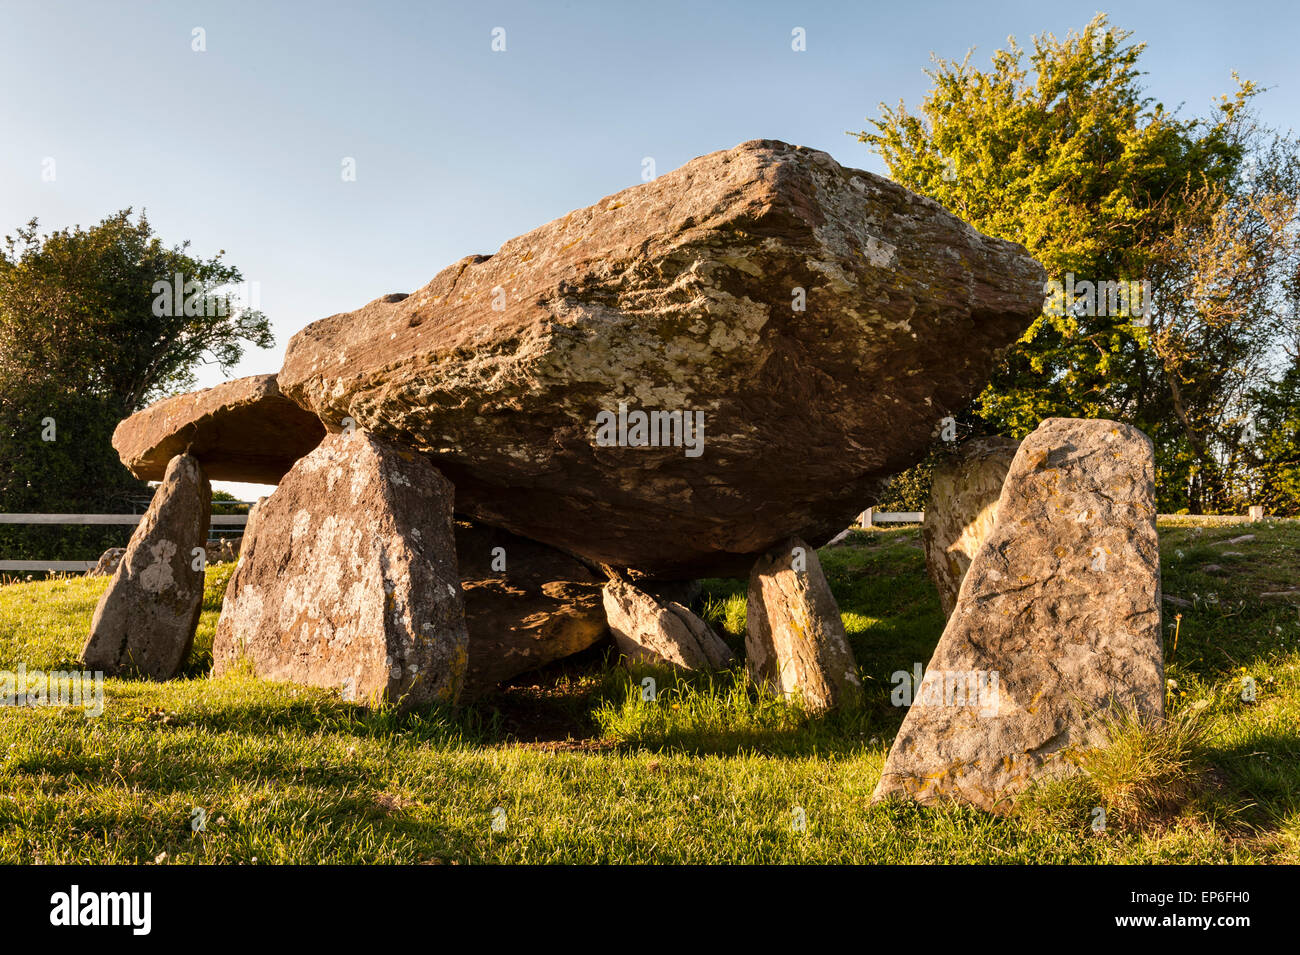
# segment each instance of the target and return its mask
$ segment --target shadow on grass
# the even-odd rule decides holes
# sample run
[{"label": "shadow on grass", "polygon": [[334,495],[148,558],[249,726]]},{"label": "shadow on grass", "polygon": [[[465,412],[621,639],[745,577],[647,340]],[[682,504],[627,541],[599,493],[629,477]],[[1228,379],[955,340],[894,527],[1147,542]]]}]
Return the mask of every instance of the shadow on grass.
[{"label": "shadow on grass", "polygon": [[754,685],[742,669],[702,674],[682,674],[670,668],[634,666],[607,674],[592,711],[602,736],[616,748],[702,755],[766,754],[793,757],[855,754],[879,744],[888,731],[874,706],[820,714],[807,712],[797,701],[786,701]]},{"label": "shadow on grass", "polygon": [[1256,825],[1273,826],[1282,818],[1300,811],[1300,728],[1293,727],[1253,732],[1247,740],[1226,745],[1212,741],[1206,748],[1204,760],[1218,772],[1235,800],[1243,804],[1242,817]]}]

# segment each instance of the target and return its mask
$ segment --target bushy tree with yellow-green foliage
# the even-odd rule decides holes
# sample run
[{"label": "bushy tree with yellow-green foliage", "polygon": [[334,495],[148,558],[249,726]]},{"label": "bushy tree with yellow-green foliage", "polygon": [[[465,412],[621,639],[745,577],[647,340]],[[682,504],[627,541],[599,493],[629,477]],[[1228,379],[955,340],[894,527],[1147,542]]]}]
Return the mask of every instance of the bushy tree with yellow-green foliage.
[{"label": "bushy tree with yellow-green foliage", "polygon": [[[1243,442],[1251,392],[1266,381],[1279,336],[1296,321],[1279,292],[1296,273],[1300,172],[1295,143],[1259,129],[1249,107],[1258,87],[1238,79],[1236,89],[1218,100],[1210,116],[1184,118],[1143,94],[1139,64],[1144,46],[1100,16],[1062,40],[1045,33],[1026,52],[1013,39],[993,56],[989,70],[939,58],[928,72],[934,86],[916,111],[886,107],[858,137],[879,151],[895,181],[938,201],[985,233],[1020,242],[1046,267],[1049,277],[1048,306],[1007,353],[997,373],[966,415],[976,430],[1023,436],[1050,416],[1105,417],[1133,423],[1156,444],[1161,508],[1210,512],[1238,507],[1245,492]],[[1055,293],[1072,288],[1078,298]]]}]

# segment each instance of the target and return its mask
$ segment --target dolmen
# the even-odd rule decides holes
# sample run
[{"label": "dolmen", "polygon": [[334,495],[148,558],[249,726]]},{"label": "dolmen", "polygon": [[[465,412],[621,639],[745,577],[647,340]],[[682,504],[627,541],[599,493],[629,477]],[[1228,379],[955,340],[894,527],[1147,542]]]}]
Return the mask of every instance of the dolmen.
[{"label": "dolmen", "polygon": [[[938,420],[956,412],[984,386],[998,356],[1041,313],[1045,272],[1019,245],[982,234],[932,201],[871,173],[842,167],[825,153],[766,139],[707,155],[508,241],[495,254],[466,256],[411,294],[385,294],[357,310],[325,317],[292,336],[280,372],[162,401],[122,422],[113,442],[132,473],[155,480],[179,459],[192,458],[209,478],[279,485],[251,514],[224,600],[213,653],[217,673],[244,667],[263,677],[334,688],[354,701],[416,706],[470,702],[506,680],[611,639],[628,662],[706,671],[736,665],[738,653],[673,595],[675,583],[710,576],[751,577],[745,665],[755,682],[817,710],[859,705],[862,682],[815,550],[848,524],[892,477],[925,456]],[[177,647],[194,636],[177,622]],[[137,566],[129,548],[118,569]]]}]

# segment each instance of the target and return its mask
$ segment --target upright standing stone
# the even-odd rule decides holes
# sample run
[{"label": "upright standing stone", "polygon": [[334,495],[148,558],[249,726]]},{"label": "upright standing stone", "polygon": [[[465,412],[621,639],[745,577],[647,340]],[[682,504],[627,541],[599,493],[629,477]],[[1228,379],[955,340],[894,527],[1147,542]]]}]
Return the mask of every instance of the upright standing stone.
[{"label": "upright standing stone", "polygon": [[246,529],[238,565],[229,583],[213,649],[215,670],[219,675],[246,658],[261,678],[339,688],[347,698],[368,701],[390,700],[408,707],[456,700],[465,676],[468,644],[452,528],[453,487],[424,456],[359,432],[332,434],[285,475],[275,493],[257,505]]},{"label": "upright standing stone", "polygon": [[1002,490],[996,524],[974,558],[954,610],[889,755],[875,798],[902,793],[923,802],[948,795],[991,810],[1002,810],[1035,779],[1070,773],[1078,750],[1105,742],[1103,717],[1116,706],[1149,719],[1163,714],[1164,689],[1159,607],[1160,588],[1152,443],[1138,430],[1111,420],[1048,419],[1021,444]]},{"label": "upright standing stone", "polygon": [[928,572],[938,591],[944,613],[949,616],[955,606],[961,583],[975,554],[995,523],[1002,486],[1020,443],[1006,437],[987,437],[964,442],[951,457],[936,468],[933,474],[930,498],[925,508],[922,535]]},{"label": "upright standing stone", "polygon": [[624,657],[633,661],[668,664],[687,670],[711,670],[725,668],[735,659],[730,649],[706,623],[684,606],[674,601],[660,602],[639,588],[623,580],[613,579],[604,586],[603,603],[610,630]]},{"label": "upright standing stone", "polygon": [[785,696],[798,696],[812,711],[859,704],[862,692],[856,664],[845,633],[838,608],[822,570],[815,550],[799,538],[791,538],[762,557],[752,569],[748,590],[746,649],[748,671],[756,683],[769,685]]},{"label": "upright standing stone", "polygon": [[208,531],[211,494],[209,482],[197,460],[189,455],[176,455],[167,466],[164,476],[97,606],[82,657],[86,667],[110,674],[138,674],[161,680],[175,677],[188,658],[201,610],[204,584],[203,556]]}]

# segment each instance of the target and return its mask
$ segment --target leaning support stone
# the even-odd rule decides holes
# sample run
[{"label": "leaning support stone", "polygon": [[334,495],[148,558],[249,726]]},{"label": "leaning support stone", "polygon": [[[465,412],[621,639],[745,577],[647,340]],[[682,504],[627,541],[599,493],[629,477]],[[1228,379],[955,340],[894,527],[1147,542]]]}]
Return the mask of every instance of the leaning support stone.
[{"label": "leaning support stone", "polygon": [[603,602],[610,631],[623,655],[630,661],[669,664],[685,670],[722,670],[733,662],[734,656],[729,648],[706,623],[684,606],[674,601],[661,602],[637,587],[621,579],[612,579],[603,588]]},{"label": "leaning support stone", "polygon": [[759,559],[752,570],[748,590],[746,651],[748,671],[754,682],[772,687],[785,696],[798,696],[812,711],[859,705],[863,690],[837,605],[824,576],[815,550],[801,539],[791,538]]},{"label": "leaning support stone", "polygon": [[980,547],[962,584],[957,603],[890,752],[874,799],[899,794],[924,802],[950,796],[996,812],[1008,809],[1015,795],[1036,780],[1073,772],[1078,751],[1105,742],[1104,717],[1117,707],[1150,719],[1162,716],[1164,695],[1153,454],[1150,441],[1136,428],[1105,420],[1048,419],[1021,444],[1001,492],[996,525]]},{"label": "leaning support stone", "polygon": [[330,435],[285,475],[275,493],[258,504],[247,525],[238,564],[227,590],[213,648],[215,673],[227,672],[245,658],[262,678],[337,688],[348,698],[367,702],[392,701],[406,707],[456,701],[465,676],[468,642],[452,527],[453,488],[426,457],[357,431]]},{"label": "leaning support stone", "polygon": [[108,586],[97,606],[82,657],[86,667],[113,675],[139,674],[163,681],[176,675],[187,661],[201,610],[204,582],[204,550],[208,533],[211,492],[207,477],[195,458],[185,454],[172,457],[147,511],[134,532]]},{"label": "leaning support stone", "polygon": [[1006,476],[1019,445],[1015,440],[1003,437],[976,438],[959,446],[951,458],[939,465],[933,473],[930,498],[924,512],[922,539],[928,572],[937,589],[945,616],[952,613],[960,586],[974,556],[996,521],[998,503]]}]

